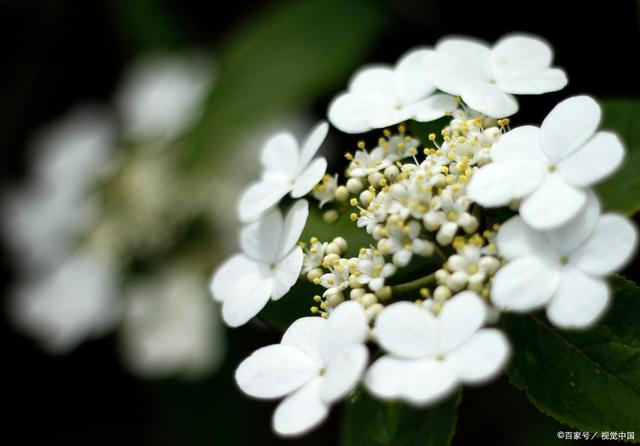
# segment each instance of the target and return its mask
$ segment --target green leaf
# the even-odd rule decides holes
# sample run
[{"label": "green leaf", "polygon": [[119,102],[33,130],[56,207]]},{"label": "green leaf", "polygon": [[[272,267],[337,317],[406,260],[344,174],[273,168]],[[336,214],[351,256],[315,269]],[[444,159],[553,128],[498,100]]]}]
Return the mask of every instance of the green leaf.
[{"label": "green leaf", "polygon": [[630,99],[610,99],[602,102],[604,114],[602,129],[612,130],[618,133],[626,147],[626,156],[621,168],[609,178],[597,186],[596,190],[602,200],[604,209],[621,212],[630,215],[640,210],[640,176],[638,172],[640,168],[640,100]]},{"label": "green leaf", "polygon": [[346,404],[343,426],[342,446],[445,446],[449,444],[454,432],[457,418],[456,411],[461,398],[461,392],[457,391],[455,395],[431,408],[423,409],[413,408],[398,402],[386,402],[375,399],[364,392],[360,390]]},{"label": "green leaf", "polygon": [[255,127],[292,112],[297,113],[303,111],[324,95],[345,87],[348,76],[365,58],[368,49],[383,29],[385,16],[381,2],[374,0],[359,0],[346,2],[339,0],[312,0],[301,2],[295,1],[281,2],[274,8],[264,11],[228,38],[218,57],[219,79],[211,94],[201,123],[195,131],[193,146],[185,160],[187,167],[194,168],[207,165],[216,152],[232,150],[240,138]]},{"label": "green leaf", "polygon": [[508,371],[511,382],[525,392],[531,401],[543,412],[570,426],[586,431],[631,431],[640,432],[640,321],[640,289],[632,282],[620,277],[610,279],[615,299],[606,317],[594,327],[585,331],[564,331],[554,328],[539,315],[505,315],[500,323],[510,336],[514,352]]}]

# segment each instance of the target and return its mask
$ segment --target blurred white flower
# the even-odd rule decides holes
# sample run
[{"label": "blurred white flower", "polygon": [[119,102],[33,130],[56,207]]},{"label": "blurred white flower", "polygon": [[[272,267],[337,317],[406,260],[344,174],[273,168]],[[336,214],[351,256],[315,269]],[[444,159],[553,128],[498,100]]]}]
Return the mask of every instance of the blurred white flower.
[{"label": "blurred white flower", "polygon": [[487,318],[487,308],[479,296],[471,291],[463,291],[445,303],[437,317],[427,309],[410,302],[398,302],[384,308],[377,317],[375,328],[379,345],[389,353],[375,361],[366,373],[365,384],[372,393],[382,399],[400,399],[419,406],[430,404],[443,398],[453,391],[460,383],[477,383],[485,381],[499,372],[507,360],[510,349],[505,336],[498,329],[482,328]]},{"label": "blurred white flower", "polygon": [[217,307],[208,296],[206,282],[199,275],[187,270],[172,268],[159,275],[144,279],[126,287],[124,295],[126,300],[121,333],[123,358],[133,372],[147,378],[161,378],[172,375],[180,375],[190,378],[196,378],[211,371],[220,364],[224,351],[224,342],[222,326],[218,318]]},{"label": "blurred white flower", "polygon": [[329,125],[325,122],[320,122],[311,132],[300,148],[294,136],[289,133],[279,133],[269,139],[262,150],[261,161],[264,169],[261,180],[249,186],[247,190],[242,195],[238,206],[240,219],[244,222],[252,221],[258,218],[266,211],[277,205],[286,194],[291,193],[291,197],[298,198],[307,194],[323,177],[327,167],[327,163],[324,157],[313,158],[326,138]]},{"label": "blurred white flower", "polygon": [[565,72],[558,68],[551,68],[553,51],[550,45],[537,36],[522,34],[510,34],[501,38],[491,48],[487,43],[473,38],[463,37],[451,37],[443,39],[436,45],[435,50],[426,54],[424,64],[429,68],[424,70],[424,75],[440,90],[461,97],[465,103],[475,110],[495,118],[510,116],[518,111],[518,103],[512,94],[540,94],[562,89],[568,82]]},{"label": "blurred white flower", "polygon": [[280,210],[276,208],[257,221],[243,227],[239,238],[243,252],[234,255],[222,264],[214,274],[211,283],[211,290],[215,299],[223,304],[222,312],[224,321],[229,325],[235,327],[244,324],[257,314],[265,306],[269,299],[278,300],[294,285],[300,274],[303,262],[303,251],[297,244],[308,217],[308,201],[299,199],[292,206],[284,219]]},{"label": "blurred white flower", "polygon": [[116,272],[111,262],[100,257],[92,252],[80,251],[67,259],[49,273],[41,276],[24,278],[14,290],[11,311],[14,323],[41,343],[46,350],[59,354],[69,352],[86,339],[104,334],[118,321],[121,311],[117,296],[118,281]]},{"label": "blurred white flower", "polygon": [[259,349],[241,363],[236,372],[236,380],[240,388],[246,393],[257,398],[272,399],[286,397],[276,409],[273,419],[274,430],[282,436],[299,435],[318,425],[327,416],[330,405],[343,398],[354,389],[359,381],[368,361],[368,351],[364,344],[369,328],[363,307],[358,302],[345,302],[337,307],[327,319],[316,317],[307,317],[299,319],[290,326],[283,336],[281,343]]},{"label": "blurred white flower", "polygon": [[624,147],[615,133],[602,131],[594,133],[599,124],[601,111],[596,101],[587,96],[576,96],[562,101],[547,116],[540,127],[530,126],[519,127],[503,135],[495,144],[491,150],[492,163],[483,167],[473,175],[468,187],[468,195],[475,201],[484,206],[502,206],[515,199],[522,199],[519,212],[526,223],[538,229],[551,229],[569,221],[585,204],[587,197],[586,188],[607,176],[617,169],[624,156]]},{"label": "blurred white flower", "polygon": [[434,93],[436,89],[429,81],[427,75],[428,71],[433,69],[426,60],[428,49],[413,49],[400,58],[394,67],[380,64],[363,67],[352,78],[346,91],[335,98],[329,106],[328,118],[335,127],[346,133],[363,133],[372,129],[390,126],[411,119],[424,122],[436,120],[457,108],[457,104],[452,96]]},{"label": "blurred white flower", "polygon": [[98,197],[92,193],[92,187],[110,171],[114,164],[112,160],[115,131],[111,118],[105,110],[94,106],[84,105],[73,110],[59,121],[44,129],[36,138],[33,145],[34,171],[31,183],[21,188],[11,190],[3,196],[2,223],[6,243],[12,251],[19,265],[28,269],[47,269],[58,264],[59,260],[73,251],[75,238],[93,224],[99,207]]},{"label": "blurred white flower", "polygon": [[115,97],[115,102],[121,118],[125,135],[137,142],[159,141],[164,142],[172,140],[185,131],[198,120],[203,110],[204,101],[214,78],[212,65],[201,54],[179,55],[158,54],[145,57],[134,64],[125,75],[121,86]]},{"label": "blurred white flower", "polygon": [[491,292],[491,299],[498,308],[509,311],[520,312],[532,311],[546,305],[548,318],[555,325],[564,328],[583,328],[595,322],[605,310],[610,300],[610,292],[604,277],[619,269],[632,256],[638,239],[634,225],[622,216],[612,214],[600,214],[600,206],[594,195],[590,194],[587,205],[575,218],[565,225],[552,231],[537,231],[526,224],[520,216],[513,217],[500,227],[497,238],[498,253],[509,262],[496,273]]}]

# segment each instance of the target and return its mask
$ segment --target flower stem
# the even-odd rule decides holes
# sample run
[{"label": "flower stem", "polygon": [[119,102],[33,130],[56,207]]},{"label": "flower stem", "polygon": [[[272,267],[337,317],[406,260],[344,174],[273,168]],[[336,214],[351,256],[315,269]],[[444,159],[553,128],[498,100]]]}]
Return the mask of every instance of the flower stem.
[{"label": "flower stem", "polygon": [[400,297],[404,297],[430,285],[435,284],[435,275],[436,274],[432,273],[428,275],[417,279],[412,281],[401,284],[391,286],[391,296],[394,298]]}]

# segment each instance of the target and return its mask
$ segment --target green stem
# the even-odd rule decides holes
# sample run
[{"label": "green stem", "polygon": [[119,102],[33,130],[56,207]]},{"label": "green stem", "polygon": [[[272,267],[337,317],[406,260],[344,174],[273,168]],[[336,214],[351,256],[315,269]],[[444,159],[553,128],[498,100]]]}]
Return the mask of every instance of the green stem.
[{"label": "green stem", "polygon": [[432,273],[428,275],[417,279],[412,281],[401,284],[391,286],[391,294],[393,298],[404,297],[408,295],[416,292],[421,289],[429,286],[435,284],[435,275],[436,274]]}]

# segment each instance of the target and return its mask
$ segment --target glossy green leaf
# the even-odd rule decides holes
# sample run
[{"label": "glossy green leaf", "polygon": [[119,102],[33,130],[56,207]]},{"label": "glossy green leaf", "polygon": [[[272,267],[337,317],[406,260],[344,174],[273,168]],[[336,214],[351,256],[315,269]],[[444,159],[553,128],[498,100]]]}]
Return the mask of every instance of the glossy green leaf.
[{"label": "glossy green leaf", "polygon": [[630,215],[640,210],[640,168],[640,100],[634,99],[613,99],[603,101],[603,121],[601,128],[617,132],[622,139],[626,147],[626,156],[621,168],[605,181],[596,187],[598,194],[602,200],[604,209],[621,212]]},{"label": "glossy green leaf", "polygon": [[313,0],[301,2],[293,1],[282,2],[258,15],[226,40],[226,44],[218,53],[219,78],[211,94],[201,123],[195,131],[193,146],[185,161],[189,168],[205,167],[215,154],[223,150],[234,150],[234,143],[257,126],[290,113],[301,113],[321,97],[344,87],[351,72],[366,59],[368,49],[383,28],[385,16],[382,3],[375,0],[360,0],[345,2],[338,0]]},{"label": "glossy green leaf", "polygon": [[444,446],[449,445],[455,430],[457,416],[456,411],[461,398],[460,390],[450,398],[441,402],[430,408],[420,409],[411,407],[398,402],[386,402],[375,399],[360,389],[346,404],[343,426],[342,446]]},{"label": "glossy green leaf", "polygon": [[633,282],[615,276],[611,281],[615,298],[606,317],[591,329],[584,331],[565,331],[554,328],[541,315],[505,315],[500,323],[508,333],[513,345],[513,356],[508,371],[509,378],[519,389],[524,390],[531,401],[543,412],[572,427],[591,432],[614,431],[631,431],[640,432],[640,323],[640,289]]}]

